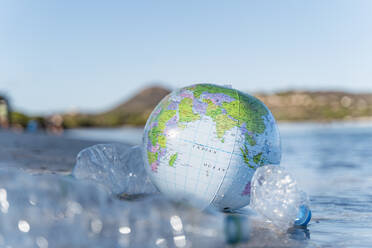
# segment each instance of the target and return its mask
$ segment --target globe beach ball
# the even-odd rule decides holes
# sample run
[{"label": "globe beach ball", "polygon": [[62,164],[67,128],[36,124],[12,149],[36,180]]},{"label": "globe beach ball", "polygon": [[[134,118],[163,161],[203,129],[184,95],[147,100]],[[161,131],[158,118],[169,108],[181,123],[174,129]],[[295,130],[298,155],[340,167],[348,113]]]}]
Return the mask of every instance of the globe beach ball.
[{"label": "globe beach ball", "polygon": [[156,107],[151,114],[145,126],[143,140],[143,155],[145,163],[145,168],[154,184],[158,190],[172,199],[182,201],[191,201],[202,208],[212,206],[227,211],[237,209],[250,203],[251,180],[256,168],[269,164],[279,164],[281,157],[281,148],[279,132],[275,119],[269,109],[259,100],[252,96],[235,89],[209,84],[197,84],[174,91],[165,97]]}]

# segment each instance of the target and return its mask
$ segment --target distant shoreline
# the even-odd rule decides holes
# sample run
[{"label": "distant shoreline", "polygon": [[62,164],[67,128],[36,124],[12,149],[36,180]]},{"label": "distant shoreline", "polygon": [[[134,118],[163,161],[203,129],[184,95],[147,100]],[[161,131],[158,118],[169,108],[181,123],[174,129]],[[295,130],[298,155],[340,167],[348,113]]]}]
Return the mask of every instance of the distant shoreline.
[{"label": "distant shoreline", "polygon": [[[270,110],[278,122],[317,122],[354,121],[372,121],[372,93],[362,94],[328,91],[288,91],[269,94],[254,94],[254,96],[261,100]],[[89,115],[76,113],[64,115],[66,128],[75,127],[86,127],[90,126],[97,127],[101,126],[104,127],[129,125],[138,126],[144,126],[148,117],[157,104],[163,98],[170,93],[170,90],[159,87],[151,87],[143,90],[127,101],[110,110],[103,113]]]},{"label": "distant shoreline", "polygon": [[285,123],[290,123],[297,124],[306,123],[323,124],[342,123],[371,123],[372,125],[372,116],[370,117],[364,117],[348,119],[340,119],[322,120],[280,120],[276,122],[280,124]]},{"label": "distant shoreline", "polygon": [[[323,123],[349,121],[372,121],[372,93],[354,93],[330,91],[287,91],[270,94],[258,93],[253,95],[259,99],[267,106],[279,123],[284,122],[298,123],[305,122],[316,122]],[[157,86],[144,89],[130,99],[107,111],[99,113],[87,113],[73,112],[49,116],[35,117],[26,116],[21,113],[14,112],[13,117],[13,124],[26,128],[31,120],[38,122],[40,127],[48,129],[64,129],[99,127],[106,128],[128,126],[140,127],[145,125],[147,119],[157,104],[167,95],[172,91],[168,89]]]},{"label": "distant shoreline", "polygon": [[[363,118],[346,119],[324,120],[294,120],[296,121],[290,120],[277,120],[275,121],[279,124],[344,124],[364,124],[362,123],[368,124],[372,124],[372,115],[371,117]],[[93,129],[99,129],[103,130],[108,129],[121,129],[125,128],[132,129],[141,129],[145,127],[145,125],[124,125],[120,126],[98,126],[76,127],[65,130],[71,130],[86,129],[84,130]]]}]

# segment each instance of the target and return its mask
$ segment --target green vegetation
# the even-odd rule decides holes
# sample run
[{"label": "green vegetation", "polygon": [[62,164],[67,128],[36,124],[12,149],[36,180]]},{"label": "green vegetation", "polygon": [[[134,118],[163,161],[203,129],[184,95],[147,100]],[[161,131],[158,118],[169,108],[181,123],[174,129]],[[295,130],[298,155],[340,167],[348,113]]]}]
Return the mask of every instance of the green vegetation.
[{"label": "green vegetation", "polygon": [[20,112],[13,111],[12,113],[11,111],[11,117],[12,125],[15,126],[19,126],[23,128],[26,128],[28,123],[33,120],[37,122],[40,128],[45,128],[45,127],[47,123],[47,119],[46,117],[36,116],[29,116]]},{"label": "green vegetation", "polygon": [[12,112],[11,115],[12,122],[13,124],[17,124],[23,127],[26,127],[28,123],[31,119],[32,118],[22,113],[18,112]]}]

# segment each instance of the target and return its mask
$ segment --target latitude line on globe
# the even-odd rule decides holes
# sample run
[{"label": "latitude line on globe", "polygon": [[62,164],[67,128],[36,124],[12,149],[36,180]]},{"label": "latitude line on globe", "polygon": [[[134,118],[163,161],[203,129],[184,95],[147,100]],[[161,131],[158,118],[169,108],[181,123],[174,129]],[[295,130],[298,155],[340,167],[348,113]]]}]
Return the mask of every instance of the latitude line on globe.
[{"label": "latitude line on globe", "polygon": [[[234,145],[232,150],[230,158],[229,163],[226,169],[226,173],[223,176],[222,180],[221,180],[213,198],[211,202],[210,200],[210,205],[214,201],[224,181],[228,171],[230,167],[230,165],[234,151],[235,151],[235,146],[237,142],[237,139],[234,140]],[[240,97],[237,91],[235,89],[236,96],[237,94],[238,104],[238,116],[240,116]],[[236,132],[235,137],[237,137],[238,131],[240,129],[236,128]]]},{"label": "latitude line on globe", "polygon": [[[185,139],[181,139],[184,141],[189,143],[198,145],[207,147],[208,148],[216,150],[229,154],[231,154],[231,152],[225,151],[227,150],[220,149],[216,147],[209,146],[201,144],[202,143],[197,143],[190,140]],[[235,152],[232,152],[232,154],[236,155],[240,157],[244,157],[239,153]],[[255,149],[251,149],[251,151],[256,151]]]},{"label": "latitude line on globe", "polygon": [[[222,152],[229,154],[231,154],[231,152],[229,152],[219,148],[211,146],[204,145],[190,140],[184,139],[183,140],[183,141],[190,143],[194,145],[206,146],[204,147],[208,148]],[[232,152],[235,155],[242,157],[239,153],[233,152]]]}]

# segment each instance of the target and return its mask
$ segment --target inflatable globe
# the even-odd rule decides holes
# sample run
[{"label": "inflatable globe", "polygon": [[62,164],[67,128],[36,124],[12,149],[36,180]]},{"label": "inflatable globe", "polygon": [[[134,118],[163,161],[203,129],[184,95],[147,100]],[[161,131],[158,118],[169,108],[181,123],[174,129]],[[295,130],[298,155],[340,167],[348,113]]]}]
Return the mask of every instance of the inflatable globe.
[{"label": "inflatable globe", "polygon": [[266,106],[257,98],[234,89],[208,84],[199,84],[174,91],[164,98],[154,109],[145,126],[143,140],[143,153],[146,169],[154,185],[164,194],[175,200],[189,200],[203,208],[211,206],[227,211],[239,208],[250,203],[251,180],[256,168],[268,164],[280,164],[281,150],[279,133],[274,117]]}]

